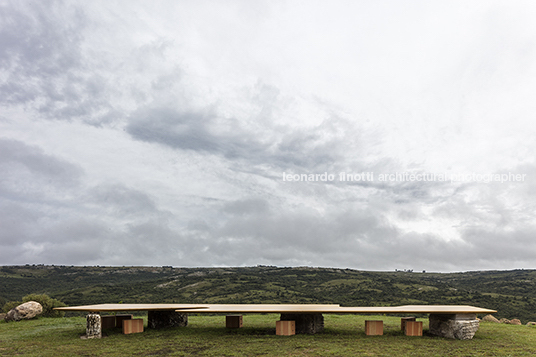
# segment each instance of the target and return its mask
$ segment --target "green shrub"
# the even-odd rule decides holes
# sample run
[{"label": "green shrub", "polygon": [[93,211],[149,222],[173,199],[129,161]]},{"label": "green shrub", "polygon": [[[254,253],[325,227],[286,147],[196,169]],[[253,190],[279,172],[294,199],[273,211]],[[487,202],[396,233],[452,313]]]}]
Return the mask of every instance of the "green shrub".
[{"label": "green shrub", "polygon": [[8,313],[9,311],[15,307],[16,307],[22,303],[19,301],[9,301],[5,303],[3,307],[3,311],[4,313]]},{"label": "green shrub", "polygon": [[57,311],[52,308],[59,307],[63,307],[67,305],[60,301],[52,298],[45,294],[30,294],[23,297],[21,301],[9,301],[3,305],[3,311],[6,313],[23,303],[30,301],[34,301],[40,303],[44,311],[38,316],[47,317],[62,317],[66,314],[62,311]]},{"label": "green shrub", "polygon": [[42,305],[43,311],[40,316],[47,317],[62,317],[66,314],[62,311],[53,310],[53,308],[58,307],[64,307],[68,305],[56,299],[54,299],[45,294],[30,294],[22,297],[22,302],[34,301],[39,303]]}]

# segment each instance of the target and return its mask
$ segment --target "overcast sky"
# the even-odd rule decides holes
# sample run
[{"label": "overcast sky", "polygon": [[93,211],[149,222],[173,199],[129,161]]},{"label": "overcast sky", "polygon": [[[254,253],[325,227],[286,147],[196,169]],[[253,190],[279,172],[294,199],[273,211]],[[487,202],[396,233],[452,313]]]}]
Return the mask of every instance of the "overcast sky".
[{"label": "overcast sky", "polygon": [[[0,264],[231,266],[267,265],[336,267],[369,270],[407,269],[441,271],[536,268],[536,124],[536,3],[532,1],[296,1],[48,1],[0,0]],[[343,180],[348,173],[357,181]]]}]

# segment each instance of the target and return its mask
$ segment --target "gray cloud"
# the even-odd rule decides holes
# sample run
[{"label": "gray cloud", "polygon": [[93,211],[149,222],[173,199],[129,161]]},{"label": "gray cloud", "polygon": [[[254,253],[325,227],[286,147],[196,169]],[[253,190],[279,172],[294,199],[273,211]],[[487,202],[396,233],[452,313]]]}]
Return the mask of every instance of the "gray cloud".
[{"label": "gray cloud", "polygon": [[148,213],[157,211],[156,205],[148,195],[142,192],[124,186],[119,184],[103,184],[87,190],[85,197],[86,201],[103,207],[107,214],[115,216],[138,218],[147,215]]},{"label": "gray cloud", "polygon": [[88,21],[83,9],[62,1],[53,1],[45,3],[14,2],[2,9],[2,21],[0,25],[0,65],[7,77],[0,84],[0,102],[6,105],[22,106],[36,109],[40,115],[52,119],[60,119],[67,120],[80,119],[95,126],[110,121],[110,114],[118,115],[106,98],[109,94],[105,86],[106,80],[97,73],[91,73],[91,63],[81,49]]},{"label": "gray cloud", "polygon": [[212,153],[220,153],[227,157],[240,157],[252,154],[266,150],[266,146],[256,142],[248,142],[249,138],[241,130],[236,121],[229,123],[224,132],[214,132],[215,118],[210,114],[188,112],[184,114],[169,108],[157,108],[155,109],[138,111],[131,116],[129,124],[126,129],[129,134],[138,139],[150,142],[157,142],[174,148]]},{"label": "gray cloud", "polygon": [[37,222],[39,217],[39,212],[30,209],[20,204],[8,202],[7,200],[3,199],[0,203],[0,226],[2,227],[2,231],[0,234],[0,243],[4,249],[18,247],[21,242],[21,238],[31,234],[32,230],[29,224],[25,224],[25,222]]},{"label": "gray cloud", "polygon": [[[19,165],[23,166],[33,173],[52,178],[59,178],[70,181],[74,180],[80,176],[80,169],[73,165],[67,162],[46,154],[37,147],[28,145],[20,141],[11,139],[0,138],[0,164],[5,165]],[[62,184],[67,183],[63,180]]]},{"label": "gray cloud", "polygon": [[0,178],[0,190],[3,194],[4,198],[15,200],[37,201],[42,200],[54,200],[58,197],[63,196],[63,192],[65,188],[76,186],[82,174],[81,168],[68,162],[56,158],[46,154],[38,148],[16,140],[0,138],[0,171],[4,173]]},{"label": "gray cloud", "polygon": [[224,212],[229,213],[233,215],[256,215],[264,213],[269,211],[269,203],[263,199],[257,198],[251,198],[243,200],[229,202],[224,205],[223,210]]},{"label": "gray cloud", "polygon": [[[0,189],[0,249],[5,263],[186,265],[193,266],[269,264],[331,266],[373,269],[461,270],[530,267],[535,248],[533,242],[536,192],[531,98],[534,91],[534,23],[530,16],[533,5],[477,2],[465,7],[437,5],[385,12],[382,6],[356,2],[348,12],[338,4],[312,4],[305,19],[302,8],[293,4],[243,6],[234,2],[218,8],[204,3],[184,2],[152,6],[142,3],[91,4],[55,1],[45,3],[9,2],[0,8]],[[527,173],[526,181],[498,183],[466,182],[379,181],[379,173]],[[374,172],[374,182],[291,182],[282,180],[282,174],[323,174]]]},{"label": "gray cloud", "polygon": [[[90,263],[96,262],[104,255],[108,255],[108,247],[120,241],[127,247],[132,246],[133,242],[138,246],[145,244],[148,240],[152,241],[159,247],[157,257],[162,251],[167,252],[172,242],[166,245],[158,243],[162,228],[153,231],[145,230],[140,231],[140,227],[150,225],[154,227],[166,226],[172,215],[157,208],[151,197],[144,193],[120,184],[101,184],[97,186],[84,186],[84,172],[78,166],[44,153],[39,147],[27,145],[17,140],[0,139],[0,170],[3,174],[0,178],[0,244],[2,251],[11,253],[2,257],[5,264],[33,261],[52,264],[59,263],[65,264]],[[121,255],[121,259],[131,260],[133,264],[139,262],[139,257],[146,257],[150,251],[135,248],[136,256],[129,252]],[[115,251],[120,252],[123,248],[118,246]],[[145,233],[145,238],[136,239]]]},{"label": "gray cloud", "polygon": [[189,150],[201,153],[218,155],[248,167],[252,165],[268,165],[275,169],[318,170],[328,170],[344,161],[345,152],[350,146],[343,140],[348,131],[354,131],[350,124],[338,118],[334,118],[306,131],[290,127],[278,128],[269,125],[263,126],[261,134],[233,118],[220,118],[212,112],[182,112],[168,107],[142,108],[131,115],[126,130],[133,138],[144,141],[157,143],[181,150]]}]

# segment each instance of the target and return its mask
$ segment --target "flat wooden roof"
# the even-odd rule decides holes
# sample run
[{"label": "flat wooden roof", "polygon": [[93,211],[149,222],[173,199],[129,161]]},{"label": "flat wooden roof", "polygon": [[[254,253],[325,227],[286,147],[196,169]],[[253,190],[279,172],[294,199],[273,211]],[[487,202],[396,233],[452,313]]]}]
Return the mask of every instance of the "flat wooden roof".
[{"label": "flat wooden roof", "polygon": [[105,311],[109,312],[118,311],[137,311],[160,310],[167,310],[188,309],[192,310],[196,309],[205,308],[205,307],[198,304],[98,304],[96,305],[88,305],[80,306],[64,307],[54,308],[55,310],[66,311],[85,311],[94,312]]},{"label": "flat wooden roof", "polygon": [[494,310],[465,305],[416,305],[373,307],[341,307],[336,304],[100,304],[98,305],[93,305],[66,307],[55,308],[55,310],[70,311],[106,312],[119,311],[137,311],[160,310],[174,310],[178,312],[191,313],[319,313],[342,314],[388,314],[409,313],[462,314],[483,314],[498,312]]},{"label": "flat wooden roof", "polygon": [[374,307],[340,307],[337,313],[409,313],[416,314],[420,313],[449,314],[484,314],[496,313],[496,310],[488,309],[465,305],[406,305],[404,306]]},{"label": "flat wooden roof", "polygon": [[349,314],[366,314],[371,313],[375,314],[400,313],[428,313],[451,314],[469,313],[473,314],[482,313],[494,313],[498,311],[476,307],[460,305],[413,305],[399,306],[377,307],[341,307],[337,305],[326,306],[308,305],[275,305],[253,304],[238,304],[220,305],[208,304],[206,308],[197,310],[189,309],[178,309],[177,312],[208,313],[316,313]]},{"label": "flat wooden roof", "polygon": [[327,311],[337,311],[341,307],[337,304],[328,305],[314,304],[205,304],[205,308],[197,310],[181,309],[175,310],[178,312],[186,312],[215,313],[327,313]]}]

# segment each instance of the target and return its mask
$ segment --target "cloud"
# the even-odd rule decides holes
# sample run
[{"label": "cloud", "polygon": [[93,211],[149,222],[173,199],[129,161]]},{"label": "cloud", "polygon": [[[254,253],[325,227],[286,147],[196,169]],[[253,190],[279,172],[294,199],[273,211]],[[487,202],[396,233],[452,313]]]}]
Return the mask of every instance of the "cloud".
[{"label": "cloud", "polygon": [[70,5],[61,1],[53,1],[48,3],[35,3],[15,2],[3,8],[2,21],[0,25],[0,67],[5,75],[4,80],[0,81],[0,104],[35,109],[40,116],[50,119],[71,120],[80,119],[93,125],[99,125],[110,120],[110,115],[119,113],[114,111],[112,104],[107,102],[106,79],[102,78],[93,66],[93,61],[89,60],[82,47],[85,40],[88,20],[82,7]]},{"label": "cloud", "polygon": [[260,129],[250,127],[237,119],[223,117],[214,112],[185,112],[167,107],[142,108],[130,116],[126,130],[133,138],[143,141],[157,143],[179,150],[193,151],[203,155],[216,155],[236,163],[239,167],[253,165],[265,165],[275,169],[283,170],[292,168],[298,170],[327,170],[344,163],[347,150],[354,147],[360,139],[359,134],[349,142],[347,135],[355,130],[351,123],[337,117],[329,118],[318,125],[306,130],[289,125],[285,127],[272,125],[267,123]]},{"label": "cloud", "polygon": [[[136,112],[131,118],[127,130],[132,136],[141,140],[161,143],[177,149],[214,153],[220,153],[230,158],[238,156],[243,157],[251,150],[255,152],[263,151],[266,147],[257,142],[249,142],[244,133],[240,133],[241,129],[236,122],[230,124],[221,131],[216,132],[216,123],[213,115],[201,113],[182,113],[166,108],[158,108],[151,110],[144,110]],[[231,130],[236,127],[236,131]]]},{"label": "cloud", "polygon": [[[125,247],[147,243],[147,237],[160,247],[159,252],[168,250],[165,245],[156,243],[161,239],[158,235],[171,217],[170,213],[158,209],[150,196],[144,193],[120,184],[112,184],[102,183],[96,186],[86,186],[84,171],[76,165],[43,152],[39,147],[27,145],[17,140],[7,139],[0,139],[0,171],[5,173],[0,180],[0,222],[3,228],[0,234],[0,245],[4,251],[13,253],[5,256],[5,264],[32,261],[52,264],[56,262],[65,264],[90,263],[98,261],[101,257],[109,255],[108,250],[111,245],[120,251],[124,249],[115,245],[119,241],[123,242]],[[136,250],[136,255],[121,255],[121,259],[126,259],[136,263],[137,259],[147,255],[147,250]],[[154,231],[155,235],[137,239],[143,233],[151,233],[147,230],[138,232],[144,226],[162,227]]]},{"label": "cloud", "polygon": [[52,194],[63,196],[62,191],[66,188],[76,186],[82,174],[81,168],[75,165],[47,154],[37,147],[28,145],[20,141],[9,139],[0,138],[0,171],[6,173],[0,177],[0,189],[8,198],[32,201],[38,199],[54,199]]},{"label": "cloud", "polygon": [[[489,2],[399,5],[376,3],[312,3],[307,9],[292,3],[225,3],[161,2],[150,6],[142,2],[96,4],[55,1],[46,3],[9,2],[0,11],[0,173],[0,244],[7,263],[184,265],[189,266],[274,264],[352,267],[363,269],[405,269],[448,270],[514,268],[531,263],[535,191],[534,134],[532,127],[534,80],[534,7],[526,2],[506,5]],[[509,172],[528,175],[523,182],[505,182],[380,180],[380,174],[484,174]],[[335,180],[307,182],[283,180],[283,174],[332,174]],[[373,173],[374,180],[340,181],[339,174]]]}]

